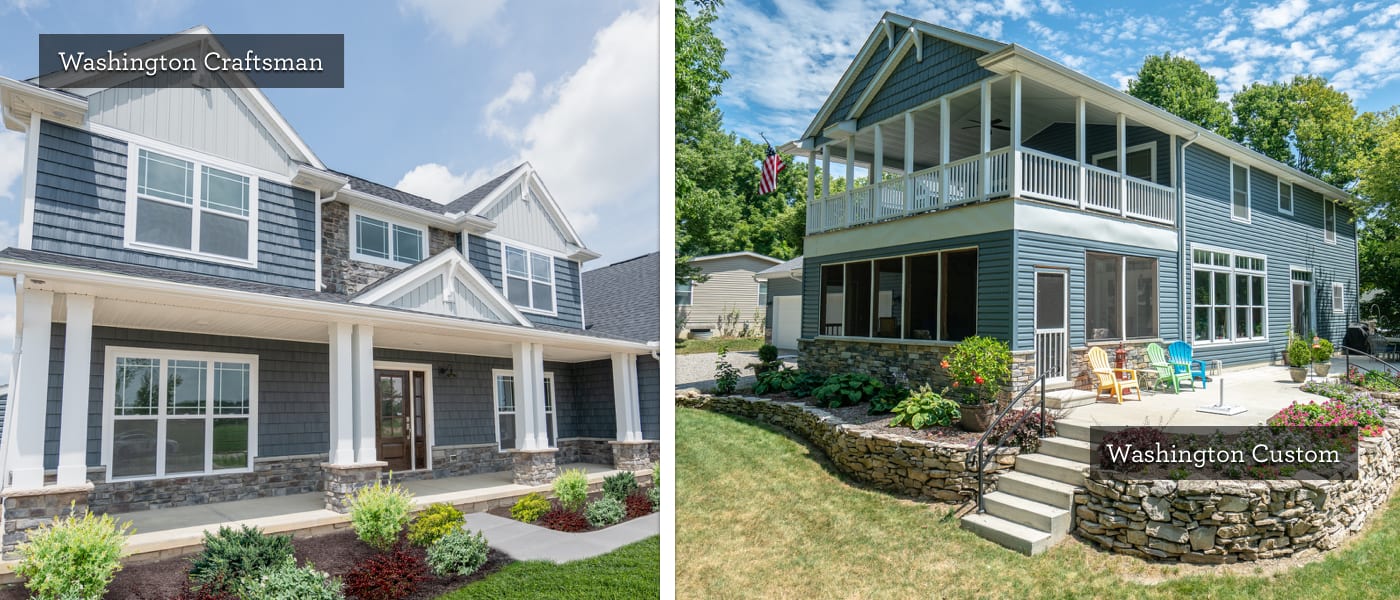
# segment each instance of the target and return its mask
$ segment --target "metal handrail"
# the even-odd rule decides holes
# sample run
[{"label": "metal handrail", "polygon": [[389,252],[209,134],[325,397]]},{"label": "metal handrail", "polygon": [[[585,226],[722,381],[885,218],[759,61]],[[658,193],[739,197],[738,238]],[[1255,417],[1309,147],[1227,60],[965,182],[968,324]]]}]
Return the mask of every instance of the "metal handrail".
[{"label": "metal handrail", "polygon": [[[1352,353],[1363,355],[1370,358],[1388,369],[1391,374],[1400,374],[1400,368],[1385,361],[1371,354],[1361,350],[1343,345],[1339,347],[1343,354],[1345,359],[1345,364],[1344,377],[1349,377],[1352,365],[1350,359]],[[1358,364],[1357,367],[1369,372],[1376,370]]]},{"label": "metal handrail", "polygon": [[1043,370],[1038,368],[1039,375],[1020,391],[992,422],[977,442],[974,453],[967,457],[966,464],[969,469],[976,467],[978,486],[977,504],[979,513],[986,513],[984,500],[985,490],[985,470],[991,456],[995,456],[1003,446],[1008,435],[1018,431],[1032,412],[1028,410],[1023,411],[1015,424],[998,438],[990,454],[985,453],[984,447],[987,440],[1001,422],[1022,399],[1025,395],[1038,385],[1040,390],[1038,406],[1040,415],[1039,434],[1040,439],[1046,437],[1045,428],[1046,418],[1045,395],[1045,383],[1046,375]]}]

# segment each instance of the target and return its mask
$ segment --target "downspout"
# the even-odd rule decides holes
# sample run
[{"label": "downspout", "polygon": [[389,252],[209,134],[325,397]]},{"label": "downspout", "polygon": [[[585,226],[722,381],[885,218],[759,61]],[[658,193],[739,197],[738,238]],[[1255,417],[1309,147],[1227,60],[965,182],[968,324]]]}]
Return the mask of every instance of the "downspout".
[{"label": "downspout", "polygon": [[1187,168],[1186,159],[1187,155],[1186,148],[1197,141],[1200,136],[1200,131],[1196,131],[1191,139],[1180,145],[1181,158],[1179,162],[1180,194],[1178,206],[1178,284],[1180,319],[1179,324],[1181,334],[1180,339],[1184,340],[1188,337],[1193,337],[1193,333],[1187,332],[1188,320],[1187,295],[1186,291],[1187,281],[1186,262],[1187,258],[1185,209],[1186,203],[1186,176]]}]

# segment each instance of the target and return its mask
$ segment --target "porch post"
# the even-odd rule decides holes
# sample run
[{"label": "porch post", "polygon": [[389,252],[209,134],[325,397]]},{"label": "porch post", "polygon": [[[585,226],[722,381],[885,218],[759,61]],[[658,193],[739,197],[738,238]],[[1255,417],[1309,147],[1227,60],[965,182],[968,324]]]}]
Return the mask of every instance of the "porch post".
[{"label": "porch post", "polygon": [[649,468],[651,463],[648,443],[644,441],[640,423],[639,395],[636,364],[637,356],[625,353],[615,353],[611,355],[617,440],[610,443],[613,452],[614,468],[619,470],[638,471]]},{"label": "porch post", "polygon": [[846,225],[851,225],[853,221],[853,192],[855,188],[855,152],[854,148],[855,138],[855,133],[846,139],[846,161],[845,166],[846,178],[845,182],[846,186],[846,196],[844,200],[846,217],[844,223]]},{"label": "porch post", "polygon": [[827,144],[822,146],[821,150],[822,170],[822,184],[821,191],[822,205],[820,209],[820,216],[821,230],[825,231],[830,225],[827,221],[827,215],[826,204],[830,197],[830,184],[831,180],[830,157],[830,146]]},{"label": "porch post", "polygon": [[1020,196],[1022,188],[1022,179],[1024,175],[1021,168],[1021,141],[1022,83],[1021,72],[1017,71],[1012,73],[1012,101],[1010,118],[1011,158],[1010,166],[1012,187],[1009,193],[1014,197]]},{"label": "porch post", "polygon": [[376,385],[373,362],[373,326],[360,324],[353,325],[351,357],[353,364],[354,381],[353,400],[355,416],[355,442],[354,446],[356,463],[371,463],[377,461],[376,434],[375,392]]},{"label": "porch post", "polygon": [[816,163],[816,150],[809,150],[807,154],[807,182],[806,193],[807,205],[809,208],[814,206],[815,192],[816,172],[817,168]]},{"label": "porch post", "polygon": [[86,471],[89,393],[91,388],[90,370],[92,357],[91,345],[94,298],[90,296],[68,294],[66,298],[66,319],[62,384],[62,401],[57,486],[77,486],[87,482]]},{"label": "porch post", "polygon": [[548,483],[554,479],[556,473],[555,450],[549,446],[544,410],[542,344],[522,342],[514,345],[513,350],[514,393],[516,402],[516,448],[513,453],[514,482],[521,485],[536,486]]},{"label": "porch post", "polygon": [[905,154],[904,167],[905,180],[904,185],[904,210],[910,213],[915,205],[915,185],[914,181],[915,165],[914,160],[915,138],[915,123],[912,112],[905,112],[904,117],[905,135],[904,156]]},{"label": "porch post", "polygon": [[50,359],[53,294],[49,291],[21,289],[21,331],[19,365],[13,399],[9,405],[17,414],[11,422],[14,426],[6,435],[15,437],[11,445],[12,453],[9,460],[12,477],[9,487],[19,489],[41,488],[45,482],[43,466]]},{"label": "porch post", "polygon": [[355,389],[354,364],[352,358],[352,325],[347,323],[333,323],[328,326],[329,340],[330,405],[329,410],[329,463],[339,465],[355,463],[355,444],[354,401]]},{"label": "porch post", "polygon": [[1126,216],[1127,209],[1126,156],[1126,116],[1121,112],[1116,115],[1116,137],[1118,176],[1119,200],[1119,208],[1120,216]]},{"label": "porch post", "polygon": [[[949,103],[947,95],[939,98],[940,121],[939,162],[940,166],[945,166],[949,163],[950,145],[950,134],[951,121],[949,111]],[[938,203],[940,207],[947,203],[948,180],[948,173],[946,168],[941,168],[939,174],[939,188]]]},{"label": "porch post", "polygon": [[1077,98],[1076,111],[1076,159],[1079,164],[1076,183],[1079,206],[1081,210],[1085,209],[1087,196],[1086,183],[1086,171],[1084,167],[1086,160],[1085,148],[1086,144],[1085,137],[1086,101],[1081,95]]},{"label": "porch post", "polygon": [[883,126],[877,122],[874,126],[874,154],[869,176],[872,193],[872,203],[877,210],[872,210],[872,216],[879,218],[878,212],[880,191],[878,186],[883,182],[884,159],[883,148]]},{"label": "porch post", "polygon": [[991,179],[990,160],[986,155],[991,151],[990,145],[991,125],[991,99],[990,84],[987,80],[983,80],[980,86],[980,120],[981,158],[979,159],[981,176],[981,187],[978,197],[989,197]]}]

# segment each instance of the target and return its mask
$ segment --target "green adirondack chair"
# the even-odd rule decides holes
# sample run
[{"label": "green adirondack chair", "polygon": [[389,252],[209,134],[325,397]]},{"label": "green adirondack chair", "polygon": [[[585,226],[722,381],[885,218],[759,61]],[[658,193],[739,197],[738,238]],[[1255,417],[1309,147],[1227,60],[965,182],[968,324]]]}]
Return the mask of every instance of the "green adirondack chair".
[{"label": "green adirondack chair", "polygon": [[1149,369],[1155,372],[1157,376],[1156,386],[1164,391],[1169,386],[1174,393],[1179,393],[1181,380],[1184,375],[1187,385],[1191,384],[1189,372],[1178,374],[1172,364],[1168,361],[1165,350],[1159,345],[1155,343],[1151,343],[1145,348],[1149,363]]}]

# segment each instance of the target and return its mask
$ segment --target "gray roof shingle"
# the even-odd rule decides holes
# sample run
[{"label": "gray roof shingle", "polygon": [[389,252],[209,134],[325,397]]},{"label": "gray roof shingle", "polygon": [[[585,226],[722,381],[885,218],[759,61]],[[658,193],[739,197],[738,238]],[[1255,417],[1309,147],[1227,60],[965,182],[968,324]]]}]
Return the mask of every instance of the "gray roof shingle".
[{"label": "gray roof shingle", "polygon": [[447,204],[447,212],[468,212],[472,209],[501,185],[513,174],[526,165],[521,163],[498,176],[461,196]]},{"label": "gray roof shingle", "polygon": [[405,205],[439,214],[445,213],[445,205],[433,201],[427,198],[419,196],[388,186],[374,182],[346,173],[333,171],[349,179],[349,185],[354,190],[382,198]]},{"label": "gray roof shingle", "polygon": [[658,295],[660,271],[660,252],[648,254],[582,273],[582,283],[585,311],[585,321],[589,332],[599,332],[635,341],[658,341],[660,306]]}]

